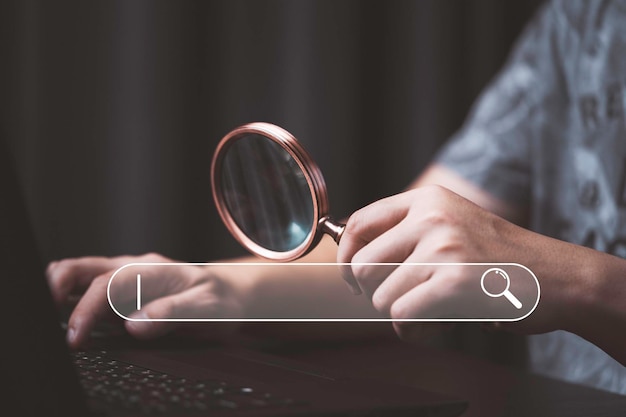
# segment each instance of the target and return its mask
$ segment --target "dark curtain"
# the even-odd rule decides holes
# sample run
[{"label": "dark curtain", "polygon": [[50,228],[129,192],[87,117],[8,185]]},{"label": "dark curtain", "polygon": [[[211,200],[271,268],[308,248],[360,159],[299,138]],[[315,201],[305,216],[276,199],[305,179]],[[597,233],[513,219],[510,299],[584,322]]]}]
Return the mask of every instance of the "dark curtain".
[{"label": "dark curtain", "polygon": [[305,144],[324,172],[329,189],[332,215],[339,218],[378,198],[399,192],[422,170],[439,146],[459,127],[474,98],[502,64],[514,39],[537,7],[538,1],[462,0],[394,1],[47,1],[3,1],[0,6],[0,133],[9,143],[19,165],[19,172],[45,259],[92,254],[110,255],[156,251],[181,260],[196,261],[209,260],[243,253],[220,222],[210,195],[209,174],[210,157],[219,139],[235,126],[251,121],[271,121],[289,130]]}]

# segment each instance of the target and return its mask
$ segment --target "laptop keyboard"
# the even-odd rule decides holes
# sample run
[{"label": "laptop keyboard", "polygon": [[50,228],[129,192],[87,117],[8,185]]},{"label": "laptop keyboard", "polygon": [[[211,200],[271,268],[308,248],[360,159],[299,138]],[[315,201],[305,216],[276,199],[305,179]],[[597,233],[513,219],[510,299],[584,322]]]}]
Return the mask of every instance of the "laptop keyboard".
[{"label": "laptop keyboard", "polygon": [[148,414],[177,412],[186,414],[205,413],[209,411],[278,408],[302,406],[303,402],[262,391],[258,391],[249,386],[241,386],[217,379],[192,379],[183,378],[115,360],[107,356],[105,351],[74,352],[74,359],[81,383],[89,399],[90,405],[101,410],[115,409],[115,410],[126,409],[130,412],[138,412]]}]

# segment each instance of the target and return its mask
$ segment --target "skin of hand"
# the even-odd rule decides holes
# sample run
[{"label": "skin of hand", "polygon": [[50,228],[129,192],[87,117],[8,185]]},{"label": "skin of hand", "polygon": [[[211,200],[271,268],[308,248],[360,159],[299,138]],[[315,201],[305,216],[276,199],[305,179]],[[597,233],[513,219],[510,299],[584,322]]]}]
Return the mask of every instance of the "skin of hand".
[{"label": "skin of hand", "polygon": [[[519,263],[532,269],[542,285],[541,300],[536,310],[526,319],[500,326],[517,332],[538,333],[559,329],[571,331],[588,339],[622,362],[626,361],[626,337],[616,335],[615,328],[607,328],[607,323],[623,324],[626,320],[626,310],[614,292],[624,295],[624,289],[613,285],[613,295],[607,289],[607,283],[618,274],[626,271],[625,262],[621,259],[586,248],[553,239],[522,228],[486,210],[444,187],[430,184],[376,202],[354,213],[349,220],[339,246],[337,261],[359,263],[405,262],[426,263]],[[354,287],[360,288],[372,301],[374,307],[384,315],[396,319],[423,317],[424,312],[436,310],[436,305],[462,299],[469,277],[459,269],[432,266],[421,274],[409,273],[398,268],[382,279],[379,267],[368,265],[349,265],[342,268],[344,279]],[[394,328],[401,338],[410,340],[421,331],[419,323],[395,321]]]},{"label": "skin of hand", "polygon": [[[365,247],[391,233],[401,233],[399,242],[391,243],[406,260],[415,249],[442,262],[462,261],[469,262],[517,262],[532,268],[542,284],[542,299],[536,311],[522,322],[500,326],[515,331],[529,333],[561,328],[574,332],[596,344],[626,364],[626,335],[614,329],[623,328],[626,318],[623,302],[626,297],[626,287],[618,285],[626,271],[625,260],[539,235],[514,225],[524,224],[526,210],[521,207],[512,207],[494,198],[444,167],[433,165],[408,188],[421,190],[403,193],[362,209],[350,218],[339,254],[333,240],[325,238],[302,262],[320,262],[379,261],[380,257]],[[376,313],[368,297],[353,297],[344,287],[339,273],[316,276],[314,268],[297,270],[298,280],[281,268],[273,268],[249,277],[234,276],[227,270],[205,267],[192,272],[188,269],[179,276],[160,276],[172,296],[163,301],[154,299],[154,307],[145,308],[153,318],[171,316],[169,309],[178,300],[187,300],[190,310],[206,308],[199,299],[202,295],[224,310],[224,315],[254,317],[274,314],[267,306],[282,304],[286,297],[291,300],[294,315],[315,315],[369,317]],[[47,269],[48,281],[57,304],[74,307],[69,323],[68,342],[74,348],[83,347],[88,342],[91,331],[98,322],[110,319],[121,321],[111,310],[106,299],[106,285],[113,272],[125,264],[136,262],[168,262],[172,260],[155,254],[111,258],[87,257],[52,262]],[[350,323],[333,330],[336,335],[330,335],[328,327],[305,323],[293,327],[280,322],[280,326],[262,326],[261,334],[289,332],[290,337],[312,339],[346,337],[355,338],[388,336],[389,324],[360,326]],[[342,271],[352,285],[355,273],[368,295],[375,296],[374,303],[385,314],[395,314],[393,298],[399,299],[404,287],[407,295],[421,286],[416,281],[407,287],[386,284],[377,296],[378,282],[368,282],[366,270]],[[149,323],[123,322],[129,333],[139,338],[150,338],[181,329],[181,324],[156,322]],[[413,341],[440,332],[437,323],[404,325],[397,322],[393,324],[400,337]],[[432,240],[450,237],[450,242],[440,241],[427,249],[389,223],[391,213],[396,224],[403,223]],[[475,231],[486,227],[486,232],[509,244],[497,254],[484,252],[490,242],[474,240]],[[224,332],[225,326],[191,324],[190,331],[203,335]],[[400,208],[386,213],[373,232],[368,223],[380,220],[370,214],[389,203]],[[418,206],[410,212],[421,212],[422,228],[417,230],[406,217],[412,205]],[[257,258],[249,257],[230,261],[259,262]],[[329,295],[328,302],[320,307],[319,297]],[[409,314],[411,306],[406,304],[406,311],[397,307],[399,314]],[[437,183],[443,187],[421,187]]]},{"label": "skin of hand", "polygon": [[[98,257],[84,257],[53,262],[48,265],[46,275],[54,299],[58,306],[74,307],[68,322],[67,340],[72,349],[86,346],[91,332],[99,322],[109,320],[122,322],[111,309],[106,298],[106,288],[113,273],[122,266],[129,263],[167,263],[175,261],[157,254],[147,254],[142,256]],[[222,316],[239,317],[244,314],[243,297],[245,281],[239,280],[236,285],[232,282],[221,278],[218,272],[207,268],[195,267],[167,268],[168,274],[146,267],[146,276],[154,277],[162,296],[151,300],[147,298],[138,318],[168,318],[180,316]],[[124,325],[129,334],[140,339],[150,339],[183,328],[187,330],[207,332],[206,326],[184,326],[170,322],[151,322],[125,321]],[[236,323],[230,322],[212,326],[210,330],[215,338],[223,337],[236,329]],[[155,282],[149,285],[155,288]]]},{"label": "skin of hand", "polygon": [[[371,317],[379,315],[366,297],[354,297],[347,291],[338,271],[325,267],[321,277],[319,268],[298,265],[288,268],[275,267],[253,268],[247,267],[242,275],[241,269],[216,265],[146,270],[142,277],[143,287],[158,287],[159,295],[152,299],[146,294],[141,312],[149,318],[198,317],[226,318],[301,317]],[[109,280],[117,269],[129,263],[170,263],[175,261],[157,254],[147,254],[142,256],[98,257],[84,257],[57,261],[49,264],[46,272],[48,283],[56,303],[61,307],[73,309],[68,324],[67,340],[70,346],[75,349],[87,346],[93,330],[102,322],[111,322],[123,325],[129,334],[139,339],[152,339],[172,332],[189,334],[195,337],[224,340],[243,327],[240,322],[215,323],[147,322],[124,321],[113,312],[108,303],[106,292]],[[387,323],[335,325],[320,326],[315,323],[261,323],[245,325],[245,330],[252,335],[305,340],[388,337],[392,334]],[[302,258],[301,262],[332,262],[336,257],[337,245],[329,238],[324,238],[316,250]],[[223,261],[240,264],[249,263],[271,263],[253,256]],[[129,293],[133,295],[135,282],[129,282]],[[153,281],[145,282],[150,276]]]},{"label": "skin of hand", "polygon": [[[471,277],[461,268],[431,266],[420,268],[392,268],[362,263],[438,263],[518,262],[524,247],[519,243],[529,238],[525,234],[529,232],[483,209],[466,199],[443,187],[430,185],[418,188],[380,200],[354,213],[349,219],[339,247],[338,262],[353,263],[343,267],[344,277],[371,298],[374,307],[384,315],[394,319],[405,319],[426,317],[441,304],[447,304],[453,299],[463,300],[466,284]],[[394,322],[394,326],[401,338],[413,328],[410,323]],[[538,326],[537,331],[551,331],[547,323]]]},{"label": "skin of hand", "polygon": [[[159,279],[172,283],[169,292],[203,291],[208,286],[207,282],[221,282],[222,292],[230,301],[225,302],[226,306],[240,306],[228,310],[225,314],[241,314],[247,317],[261,317],[275,315],[270,306],[283,306],[285,298],[291,300],[290,307],[297,311],[280,313],[308,317],[371,317],[378,314],[367,297],[354,297],[346,290],[338,272],[319,276],[315,268],[304,268],[297,271],[297,280],[284,268],[272,268],[247,277],[233,276],[231,271],[210,267],[205,270],[195,272],[201,277],[160,277]],[[92,331],[100,322],[112,322],[125,327],[130,334],[138,338],[149,339],[184,328],[195,336],[214,338],[238,328],[237,323],[229,326],[193,323],[186,326],[176,323],[152,322],[124,322],[112,312],[106,299],[106,285],[113,272],[127,263],[142,262],[171,262],[172,260],[157,254],[148,254],[143,256],[99,257],[85,257],[52,262],[47,269],[48,281],[57,304],[73,310],[69,321],[68,342],[72,348],[84,347],[88,342]],[[278,324],[258,323],[244,326],[248,332],[274,337],[307,340],[393,337],[393,329],[386,323],[339,323],[321,326],[314,323]],[[489,210],[518,221],[522,214],[514,208],[502,204],[447,170],[434,166],[418,178],[411,188],[433,183],[442,183]],[[307,262],[334,262],[337,258],[337,245],[326,236],[313,251],[300,261]],[[412,326],[411,341],[421,341],[440,333],[442,326],[435,323]],[[158,318],[170,315],[166,307],[156,311],[151,307],[151,318]],[[232,262],[262,262],[259,258],[249,257],[227,261]],[[189,307],[195,309],[195,300],[191,300]],[[174,295],[168,299],[175,302],[179,298]]]}]

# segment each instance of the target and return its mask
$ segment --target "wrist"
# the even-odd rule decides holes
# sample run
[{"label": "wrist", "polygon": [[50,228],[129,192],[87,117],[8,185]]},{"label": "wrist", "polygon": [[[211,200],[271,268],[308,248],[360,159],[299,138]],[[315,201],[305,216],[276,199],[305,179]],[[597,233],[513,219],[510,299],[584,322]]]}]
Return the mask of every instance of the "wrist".
[{"label": "wrist", "polygon": [[263,261],[255,258],[239,258],[220,261],[220,262],[236,264],[234,265],[217,265],[213,264],[206,267],[208,274],[218,280],[228,292],[228,296],[238,307],[240,318],[250,318],[258,316],[255,306],[255,295],[260,277],[258,272],[259,268],[244,265],[247,263],[254,262],[261,262]]},{"label": "wrist", "polygon": [[560,329],[581,335],[588,326],[587,321],[597,314],[595,310],[601,290],[603,280],[598,280],[598,275],[604,275],[602,271],[602,261],[598,259],[598,255],[609,256],[593,250],[525,230],[524,234],[518,232],[515,249],[512,253],[514,259],[531,269],[539,281],[541,291],[539,304],[529,318],[510,327],[526,333],[541,333]]},{"label": "wrist", "polygon": [[555,305],[559,312],[557,327],[578,335],[596,345],[621,362],[626,363],[626,355],[623,349],[626,344],[626,337],[621,330],[626,322],[626,312],[623,301],[626,297],[626,290],[623,285],[623,275],[626,275],[626,260],[584,247],[566,244],[569,248],[564,258],[570,263],[565,265],[558,278],[554,282],[550,276],[549,291],[559,293],[559,297],[562,302]]},{"label": "wrist", "polygon": [[581,280],[585,284],[577,295],[579,313],[576,315],[577,319],[575,323],[571,323],[569,330],[594,343],[618,359],[625,355],[621,351],[613,352],[615,348],[624,346],[624,337],[621,331],[626,321],[626,313],[623,302],[626,298],[626,290],[623,285],[623,277],[626,273],[626,260],[611,255],[584,248],[589,253],[585,275]]},{"label": "wrist", "polygon": [[587,338],[587,334],[597,317],[597,308],[602,299],[601,293],[605,278],[601,259],[608,255],[596,251],[589,248],[567,244],[571,249],[563,259],[569,264],[560,269],[561,278],[556,281],[561,288],[554,288],[560,295],[561,303],[556,304],[560,311],[560,319],[562,323],[559,328],[581,336]]}]

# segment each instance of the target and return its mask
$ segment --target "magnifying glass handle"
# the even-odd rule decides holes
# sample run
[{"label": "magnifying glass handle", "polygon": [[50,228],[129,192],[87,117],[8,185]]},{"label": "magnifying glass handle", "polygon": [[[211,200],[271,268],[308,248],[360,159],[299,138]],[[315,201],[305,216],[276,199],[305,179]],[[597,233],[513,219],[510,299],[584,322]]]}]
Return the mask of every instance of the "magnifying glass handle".
[{"label": "magnifying glass handle", "polygon": [[332,237],[334,241],[335,241],[338,245],[340,241],[346,226],[347,225],[337,222],[329,216],[324,216],[319,222],[322,231]]},{"label": "magnifying glass handle", "polygon": [[522,303],[508,290],[506,290],[503,294],[517,309],[521,309],[522,307]]}]

